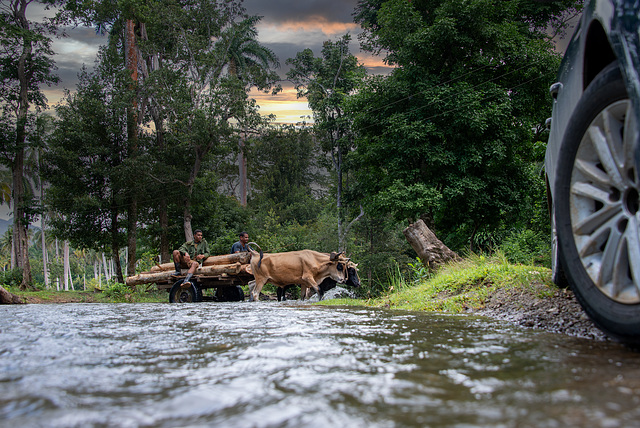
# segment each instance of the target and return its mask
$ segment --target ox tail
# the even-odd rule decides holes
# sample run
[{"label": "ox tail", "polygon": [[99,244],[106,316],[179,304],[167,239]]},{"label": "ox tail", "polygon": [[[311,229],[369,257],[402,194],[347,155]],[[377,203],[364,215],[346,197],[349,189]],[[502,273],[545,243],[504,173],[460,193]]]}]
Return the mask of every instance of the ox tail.
[{"label": "ox tail", "polygon": [[247,247],[251,250],[255,252],[256,251],[251,248],[251,245],[253,245],[259,249],[260,258],[258,264],[258,268],[260,268],[263,257],[263,252],[261,248],[257,243],[253,242],[249,242],[247,245]]}]

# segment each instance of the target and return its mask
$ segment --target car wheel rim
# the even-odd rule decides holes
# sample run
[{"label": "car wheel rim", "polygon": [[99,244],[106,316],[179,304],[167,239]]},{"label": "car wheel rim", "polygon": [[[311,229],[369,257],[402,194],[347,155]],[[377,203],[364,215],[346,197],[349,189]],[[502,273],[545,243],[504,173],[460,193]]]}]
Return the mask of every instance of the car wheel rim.
[{"label": "car wheel rim", "polygon": [[588,275],[599,290],[614,301],[627,304],[640,304],[640,261],[638,172],[635,167],[634,155],[638,143],[636,125],[631,104],[628,99],[610,104],[595,117],[582,138],[574,162],[570,186],[571,225],[578,255]]}]

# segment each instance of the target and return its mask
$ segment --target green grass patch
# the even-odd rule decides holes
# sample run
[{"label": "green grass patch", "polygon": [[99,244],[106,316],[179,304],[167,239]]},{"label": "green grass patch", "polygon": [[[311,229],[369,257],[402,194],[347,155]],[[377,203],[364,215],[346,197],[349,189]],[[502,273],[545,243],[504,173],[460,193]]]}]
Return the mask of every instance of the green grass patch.
[{"label": "green grass patch", "polygon": [[114,283],[107,286],[100,290],[58,291],[54,289],[43,289],[32,291],[22,291],[16,286],[4,287],[10,292],[23,298],[28,303],[159,303],[168,303],[168,293],[164,290],[159,290],[154,287],[147,289],[143,287],[137,287],[135,291],[123,284],[118,284]]},{"label": "green grass patch", "polygon": [[549,269],[537,266],[509,263],[504,256],[498,254],[491,257],[473,255],[460,262],[453,263],[441,268],[434,274],[415,283],[405,281],[400,275],[395,278],[388,290],[383,296],[367,300],[339,299],[319,303],[326,305],[356,305],[374,307],[382,307],[407,310],[459,313],[464,312],[467,308],[474,309],[481,308],[492,293],[499,289],[510,290],[528,290],[535,293],[539,297],[551,296],[557,288],[551,282]]}]

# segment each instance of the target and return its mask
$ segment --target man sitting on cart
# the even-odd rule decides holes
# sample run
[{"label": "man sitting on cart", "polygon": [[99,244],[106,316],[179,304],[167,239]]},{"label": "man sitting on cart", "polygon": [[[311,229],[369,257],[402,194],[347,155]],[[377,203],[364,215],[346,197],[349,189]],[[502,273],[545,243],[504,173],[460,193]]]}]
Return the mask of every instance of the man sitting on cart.
[{"label": "man sitting on cart", "polygon": [[203,232],[199,229],[194,232],[194,240],[186,242],[177,250],[173,250],[173,258],[176,271],[173,275],[178,276],[181,274],[181,267],[188,268],[187,274],[182,284],[188,284],[192,276],[198,267],[202,265],[203,263],[210,254],[208,243],[203,237]]},{"label": "man sitting on cart", "polygon": [[231,250],[231,254],[237,253],[240,252],[247,252],[250,250],[247,248],[247,244],[249,241],[249,236],[247,232],[242,232],[238,234],[239,238],[239,241],[235,242],[232,246]]}]

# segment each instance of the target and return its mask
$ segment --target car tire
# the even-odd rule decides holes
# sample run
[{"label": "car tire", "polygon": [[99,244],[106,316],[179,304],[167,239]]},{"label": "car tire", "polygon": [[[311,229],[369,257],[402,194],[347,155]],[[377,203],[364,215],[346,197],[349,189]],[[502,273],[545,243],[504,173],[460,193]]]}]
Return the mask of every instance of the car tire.
[{"label": "car tire", "polygon": [[640,252],[638,195],[639,183],[634,157],[637,147],[635,115],[616,61],[600,72],[582,95],[567,127],[559,154],[554,196],[555,217],[560,251],[560,262],[578,300],[595,323],[609,335],[629,343],[640,343]]}]

